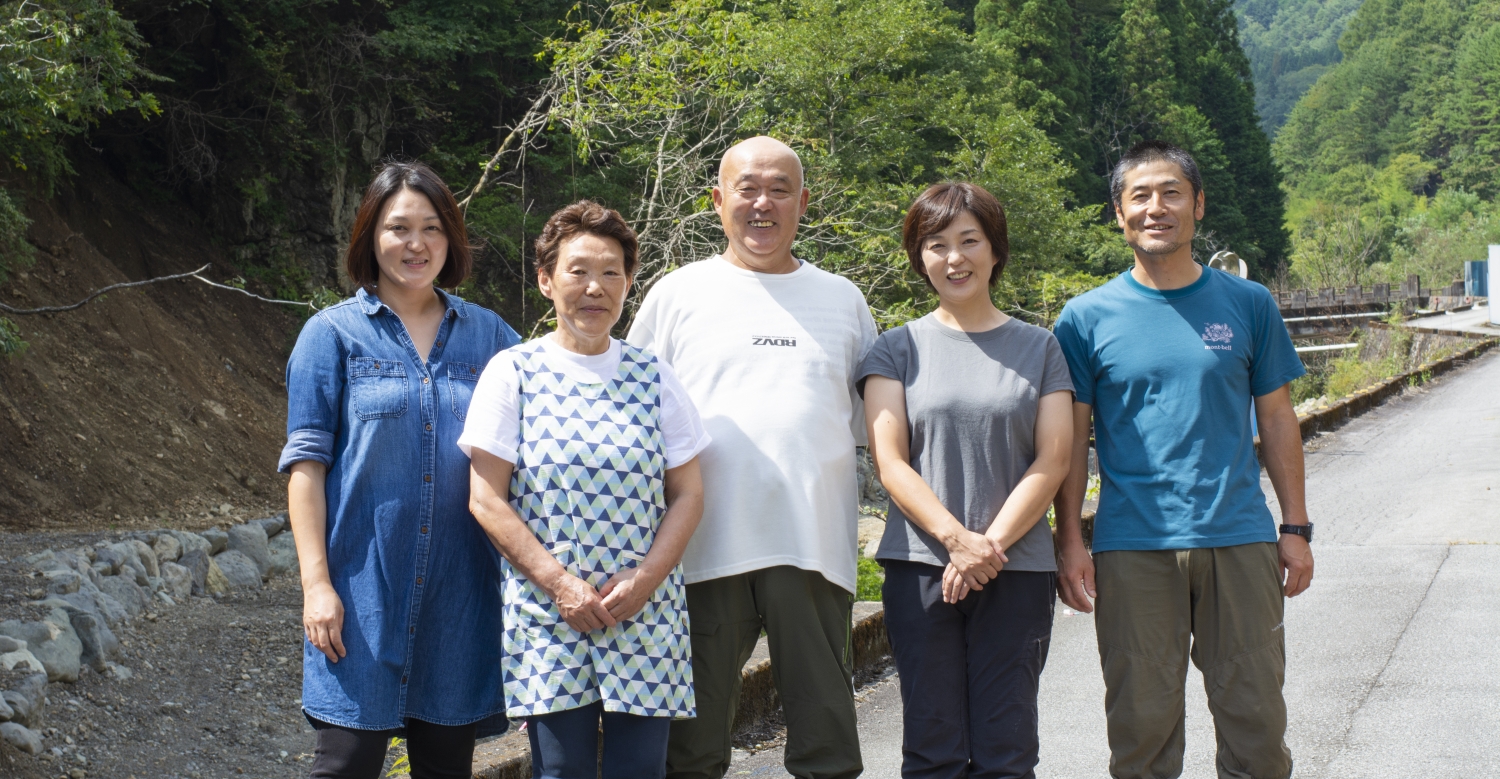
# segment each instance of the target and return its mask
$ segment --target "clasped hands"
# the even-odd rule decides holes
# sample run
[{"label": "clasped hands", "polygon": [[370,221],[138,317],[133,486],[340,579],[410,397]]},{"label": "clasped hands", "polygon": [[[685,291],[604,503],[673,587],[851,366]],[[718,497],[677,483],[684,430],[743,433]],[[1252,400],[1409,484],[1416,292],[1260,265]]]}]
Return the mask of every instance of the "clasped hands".
[{"label": "clasped hands", "polygon": [[944,570],[942,583],[943,601],[950,604],[958,603],[971,591],[982,590],[984,585],[998,576],[1008,559],[999,540],[962,528],[944,543],[950,559]]},{"label": "clasped hands", "polygon": [[661,581],[647,581],[651,577],[641,574],[638,566],[616,572],[599,590],[564,569],[548,589],[548,593],[568,625],[581,632],[589,632],[611,627],[634,616],[642,610]]}]

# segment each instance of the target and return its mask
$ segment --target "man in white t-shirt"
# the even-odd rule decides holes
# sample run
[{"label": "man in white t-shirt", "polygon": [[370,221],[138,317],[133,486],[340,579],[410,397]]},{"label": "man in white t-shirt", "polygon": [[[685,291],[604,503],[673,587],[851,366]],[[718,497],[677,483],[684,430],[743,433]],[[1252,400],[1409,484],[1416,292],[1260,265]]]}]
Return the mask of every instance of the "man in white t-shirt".
[{"label": "man in white t-shirt", "polygon": [[856,445],[863,443],[863,410],[854,387],[855,371],[878,334],[863,296],[851,282],[794,258],[791,249],[809,197],[795,151],[769,137],[754,137],[731,148],[723,157],[713,199],[728,242],[724,253],[674,271],[656,284],[647,296],[626,339],[670,363],[699,410],[712,442],[700,456],[705,492],[705,515],[684,556],[698,718],[673,722],[668,757],[670,779],[721,779],[731,763],[731,730],[740,692],[741,671],[764,628],[788,728],[785,766],[796,778],[846,779],[862,772],[853,699],[850,635],[857,548]]}]

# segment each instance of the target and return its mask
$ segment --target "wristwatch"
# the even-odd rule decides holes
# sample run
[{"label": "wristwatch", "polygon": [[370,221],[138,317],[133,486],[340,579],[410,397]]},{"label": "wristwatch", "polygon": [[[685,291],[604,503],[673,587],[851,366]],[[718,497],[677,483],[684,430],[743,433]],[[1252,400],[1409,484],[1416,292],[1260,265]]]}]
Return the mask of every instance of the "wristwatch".
[{"label": "wristwatch", "polygon": [[1309,523],[1304,525],[1284,524],[1280,525],[1279,532],[1283,534],[1290,534],[1303,536],[1309,543],[1312,541],[1313,533],[1313,524]]}]

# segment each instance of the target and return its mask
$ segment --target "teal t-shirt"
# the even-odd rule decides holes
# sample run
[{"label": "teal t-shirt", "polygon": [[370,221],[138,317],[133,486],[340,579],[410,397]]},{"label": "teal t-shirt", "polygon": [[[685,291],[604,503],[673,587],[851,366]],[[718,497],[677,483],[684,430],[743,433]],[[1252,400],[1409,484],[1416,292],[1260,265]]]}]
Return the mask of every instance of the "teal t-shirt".
[{"label": "teal t-shirt", "polygon": [[1253,450],[1252,397],[1268,394],[1305,373],[1271,294],[1264,286],[1207,267],[1189,287],[1159,291],[1141,285],[1127,272],[1066,304],[1054,330],[1071,371],[1077,401],[1093,405],[1101,487],[1093,551],[1211,548],[1277,540],[1279,535],[1260,485],[1260,469]]}]

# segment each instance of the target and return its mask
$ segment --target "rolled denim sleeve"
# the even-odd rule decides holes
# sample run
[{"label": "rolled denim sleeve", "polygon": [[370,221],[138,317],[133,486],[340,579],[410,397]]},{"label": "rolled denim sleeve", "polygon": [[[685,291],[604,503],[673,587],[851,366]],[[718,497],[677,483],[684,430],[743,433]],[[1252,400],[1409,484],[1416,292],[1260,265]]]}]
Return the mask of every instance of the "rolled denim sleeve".
[{"label": "rolled denim sleeve", "polygon": [[280,472],[287,473],[295,462],[311,460],[331,467],[344,403],[345,378],[343,350],[332,324],[320,313],[309,320],[300,334],[286,367],[286,381],[288,396],[287,439],[277,467]]}]

